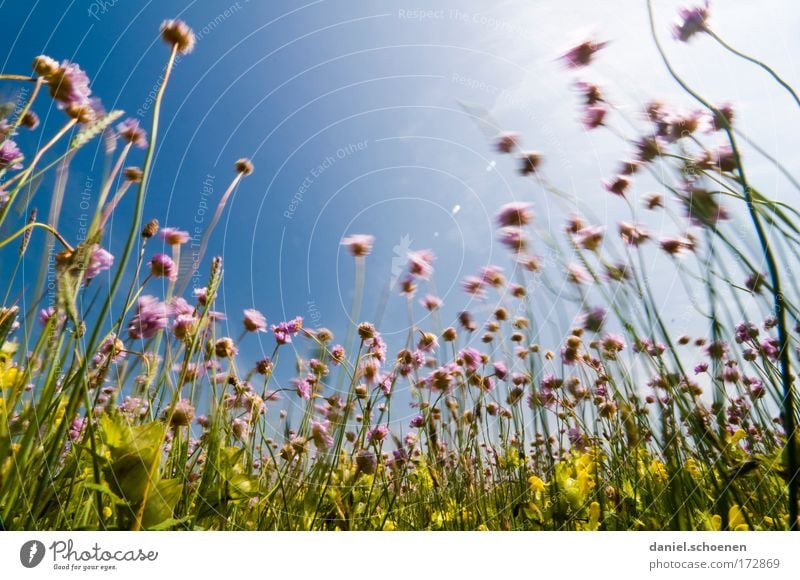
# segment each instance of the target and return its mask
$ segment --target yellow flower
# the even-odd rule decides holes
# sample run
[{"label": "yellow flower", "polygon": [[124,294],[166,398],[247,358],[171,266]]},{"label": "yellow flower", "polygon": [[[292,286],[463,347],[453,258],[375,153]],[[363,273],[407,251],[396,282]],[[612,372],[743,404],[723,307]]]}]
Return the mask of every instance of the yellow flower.
[{"label": "yellow flower", "polygon": [[529,478],[528,482],[531,489],[534,493],[540,493],[544,492],[546,488],[546,484],[542,479],[535,475],[534,475]]},{"label": "yellow flower", "polygon": [[587,530],[596,531],[599,527],[601,513],[600,504],[595,501],[590,504],[589,509],[589,520],[586,527]]},{"label": "yellow flower", "polygon": [[666,482],[668,479],[668,473],[665,465],[660,461],[656,459],[653,459],[650,464],[650,472],[654,477],[662,482]]},{"label": "yellow flower", "polygon": [[734,504],[729,511],[729,527],[736,531],[747,531],[749,528],[744,517],[744,515],[741,509],[738,505]]}]

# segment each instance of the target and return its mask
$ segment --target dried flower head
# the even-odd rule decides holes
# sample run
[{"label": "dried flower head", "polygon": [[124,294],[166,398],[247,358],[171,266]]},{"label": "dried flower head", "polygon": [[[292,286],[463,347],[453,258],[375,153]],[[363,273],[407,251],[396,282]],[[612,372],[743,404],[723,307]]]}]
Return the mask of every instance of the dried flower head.
[{"label": "dried flower head", "polygon": [[165,20],[161,26],[161,34],[162,38],[166,43],[176,47],[179,54],[188,54],[193,50],[196,40],[194,32],[186,23],[181,20]]}]

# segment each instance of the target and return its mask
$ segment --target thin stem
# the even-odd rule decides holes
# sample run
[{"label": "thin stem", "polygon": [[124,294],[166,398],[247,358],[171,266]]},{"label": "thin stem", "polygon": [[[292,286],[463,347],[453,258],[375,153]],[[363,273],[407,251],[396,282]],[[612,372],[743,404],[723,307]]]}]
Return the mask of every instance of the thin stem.
[{"label": "thin stem", "polygon": [[49,232],[69,251],[73,251],[72,246],[50,225],[38,222],[32,222],[21,228],[2,241],[0,241],[0,249],[18,237],[24,234],[35,227],[38,227],[44,229]]},{"label": "thin stem", "polygon": [[755,228],[771,281],[775,315],[777,320],[781,376],[783,392],[783,418],[787,441],[789,516],[789,526],[791,531],[798,531],[800,527],[798,520],[798,491],[796,481],[798,474],[797,446],[795,442],[795,417],[788,330],[786,322],[785,305],[777,264],[759,216],[753,202],[751,189],[748,184],[734,134],[730,124],[721,112],[690,87],[686,83],[673,68],[657,36],[651,0],[646,1],[652,38],[663,62],[672,78],[691,96],[714,114],[728,138],[739,175],[739,179],[750,218]]}]

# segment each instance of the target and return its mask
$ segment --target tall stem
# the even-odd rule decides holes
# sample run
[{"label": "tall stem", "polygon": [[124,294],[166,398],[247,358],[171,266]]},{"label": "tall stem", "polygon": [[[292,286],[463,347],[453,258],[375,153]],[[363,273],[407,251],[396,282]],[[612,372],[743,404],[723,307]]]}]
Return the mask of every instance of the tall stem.
[{"label": "tall stem", "polygon": [[796,426],[794,404],[793,379],[791,372],[789,341],[786,319],[785,299],[782,291],[778,267],[752,197],[752,192],[747,181],[744,168],[733,131],[730,124],[718,108],[711,104],[685,83],[673,68],[657,36],[651,0],[646,0],[651,34],[661,58],[671,76],[686,92],[710,111],[721,125],[728,138],[737,168],[744,199],[766,263],[772,286],[773,306],[778,328],[779,356],[783,395],[783,424],[787,439],[787,446],[789,513],[789,528],[793,531],[800,529],[798,519],[798,488],[797,484],[798,468],[797,446],[795,442],[795,434]]}]

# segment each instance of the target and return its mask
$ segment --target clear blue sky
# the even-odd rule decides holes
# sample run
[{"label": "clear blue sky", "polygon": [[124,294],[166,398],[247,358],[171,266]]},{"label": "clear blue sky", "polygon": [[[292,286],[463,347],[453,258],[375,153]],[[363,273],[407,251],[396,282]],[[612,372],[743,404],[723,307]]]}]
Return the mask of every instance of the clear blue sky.
[{"label": "clear blue sky", "polygon": [[[547,178],[580,198],[610,224],[628,212],[620,199],[610,199],[600,184],[628,152],[625,144],[606,132],[585,133],[579,125],[577,99],[569,86],[576,77],[555,59],[587,30],[612,42],[583,77],[606,84],[608,95],[635,118],[644,102],[655,96],[690,106],[668,77],[649,38],[644,1],[599,2],[461,1],[392,2],[200,0],[0,1],[4,33],[0,43],[3,72],[27,73],[32,57],[40,53],[79,62],[106,106],[143,114],[168,54],[157,33],[162,19],[179,16],[193,26],[199,37],[195,52],[180,61],[166,95],[163,129],[145,215],[186,230],[208,222],[213,208],[232,176],[237,157],[252,156],[257,171],[243,183],[229,205],[210,246],[225,259],[224,307],[232,322],[231,336],[239,336],[241,308],[257,306],[272,322],[302,314],[310,325],[328,325],[342,338],[352,296],[352,260],[339,249],[339,240],[349,233],[371,233],[378,239],[369,260],[364,318],[372,318],[385,285],[397,270],[397,246],[436,251],[436,288],[447,304],[441,322],[446,326],[466,303],[457,282],[491,261],[509,267],[505,251],[496,244],[491,220],[497,206],[515,198],[534,201],[541,228],[561,228],[563,213],[529,182],[517,176],[511,159],[497,156],[475,122],[460,109],[458,101],[477,103],[489,111],[502,127],[522,132],[525,146],[544,152]],[[699,37],[686,46],[670,41],[668,28],[679,2],[657,2],[660,27],[677,67],[711,99],[733,101],[743,128],[796,172],[800,135],[795,129],[800,111],[762,72],[725,54],[709,39]],[[800,12],[790,1],[726,0],[712,5],[714,28],[732,44],[771,63],[795,86],[800,85],[799,40]],[[98,142],[75,159],[61,226],[68,236],[80,211],[78,200],[88,176],[99,177],[103,162]],[[768,195],[786,196],[785,185],[773,168],[753,158],[751,177]],[[381,328],[399,341],[408,327],[403,298],[392,297]],[[43,134],[53,134],[64,116],[42,99],[37,108],[45,124]],[[125,238],[118,234],[133,200],[131,195],[117,216],[109,247],[116,254]],[[38,193],[33,203],[46,213],[49,180]],[[680,293],[671,277],[659,287],[675,301]],[[0,97],[13,99],[17,85],[0,86]],[[36,271],[28,261],[25,281],[30,284]],[[0,253],[4,269],[15,256]],[[643,182],[636,185],[637,195],[653,186]],[[251,341],[249,355],[261,352]],[[37,143],[21,138],[28,150]],[[271,352],[270,337],[262,347]]]}]

